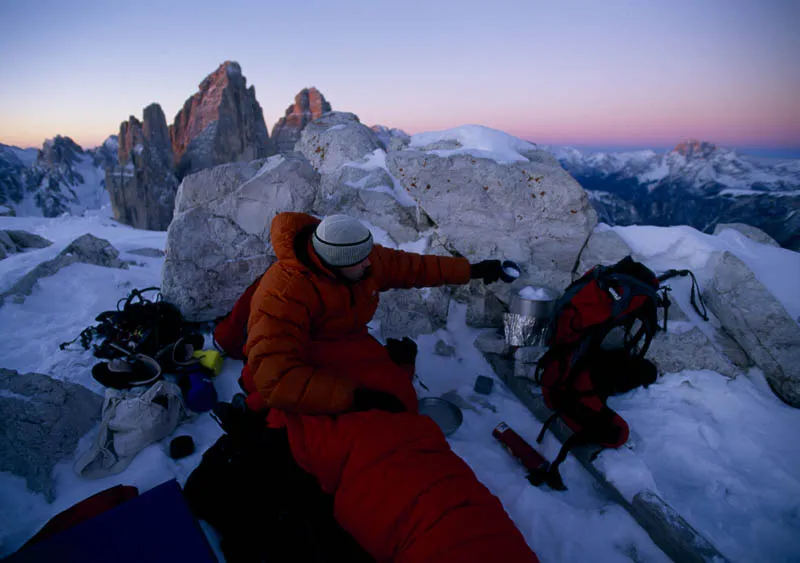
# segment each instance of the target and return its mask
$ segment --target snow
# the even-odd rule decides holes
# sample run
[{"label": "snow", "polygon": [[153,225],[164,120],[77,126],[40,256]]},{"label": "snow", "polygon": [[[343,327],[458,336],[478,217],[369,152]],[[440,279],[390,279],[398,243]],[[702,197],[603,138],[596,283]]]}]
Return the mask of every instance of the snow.
[{"label": "snow", "polygon": [[[626,447],[602,453],[594,464],[630,498],[640,490],[655,490],[732,561],[792,561],[800,558],[800,474],[800,448],[795,435],[800,423],[800,410],[790,409],[774,397],[758,369],[733,379],[706,370],[666,374],[655,384],[612,399],[611,404],[630,424],[633,433]],[[533,445],[541,425],[498,379],[490,395],[478,396],[472,389],[477,375],[496,376],[473,342],[483,331],[466,326],[467,306],[452,301],[445,329],[415,338],[419,346],[418,374],[429,390],[418,387],[420,396],[439,396],[452,391],[465,403],[463,424],[449,439],[452,449],[470,465],[480,480],[496,495],[543,562],[622,561],[669,561],[633,519],[603,491],[571,455],[562,466],[562,475],[570,490],[561,493],[529,485],[523,467],[492,438],[491,430],[503,421]],[[12,255],[0,262],[0,291],[5,290],[37,264],[54,257],[75,238],[87,232],[110,241],[133,266],[124,271],[76,263],[41,281],[23,304],[8,302],[1,309],[0,354],[4,368],[43,373],[78,383],[99,394],[104,390],[89,375],[96,358],[81,350],[59,351],[58,344],[75,336],[132,289],[160,284],[164,259],[128,254],[141,247],[164,249],[167,233],[132,229],[114,222],[108,206],[77,217],[0,217],[0,229],[23,229],[53,240],[53,246]],[[207,413],[182,424],[172,436],[143,450],[122,474],[96,481],[79,478],[72,471],[73,456],[54,469],[56,497],[53,504],[27,489],[23,478],[0,471],[0,558],[18,548],[50,517],[91,494],[118,483],[136,485],[142,492],[174,477],[182,484],[221,431]],[[690,267],[705,281],[711,253],[726,248],[744,260],[794,314],[800,313],[796,281],[800,275],[800,254],[755,243],[729,229],[715,237],[682,227],[614,227],[638,257],[655,270]],[[230,400],[236,392],[241,363],[227,359],[223,371],[214,381],[221,400]],[[197,453],[176,462],[168,457],[168,445],[173,435],[191,435],[197,446]],[[539,450],[552,461],[561,444],[548,432]],[[400,245],[405,251],[426,251],[430,238],[427,233],[417,241]],[[387,233],[365,222],[373,231],[376,242],[397,248]],[[434,354],[439,339],[457,350],[451,358]],[[686,293],[685,279],[675,281],[673,297]],[[94,430],[82,438],[75,455],[89,445],[94,436]],[[204,527],[218,553],[218,543],[212,531]],[[697,324],[696,316],[689,315],[686,326]],[[689,314],[687,303],[677,302]],[[369,324],[376,332],[379,321]]]},{"label": "snow", "polygon": [[[537,150],[536,145],[507,134],[501,131],[478,125],[466,125],[442,131],[419,133],[411,137],[410,147],[422,149],[442,157],[454,155],[465,154],[480,158],[489,158],[501,164],[529,161],[524,153]],[[444,141],[455,141],[460,147],[456,149],[444,150],[438,149],[428,150],[424,147]]]},{"label": "snow", "polygon": [[[756,277],[783,305],[792,318],[800,319],[800,293],[797,289],[800,278],[800,254],[787,249],[757,243],[734,229],[725,229],[718,235],[708,235],[686,226],[671,227],[637,226],[619,227],[612,227],[632,249],[634,258],[644,262],[659,272],[672,268],[692,270],[701,284],[710,279],[713,274],[708,263],[716,252],[729,251],[743,261],[754,273]],[[674,288],[689,283],[688,279],[669,281]],[[672,295],[678,297],[681,292],[675,290]]]},{"label": "snow", "polygon": [[529,286],[527,286],[519,292],[520,297],[533,301],[550,301],[555,299],[558,297],[553,295],[545,288],[536,288]]},{"label": "snow", "polygon": [[368,177],[362,178],[362,183],[356,184],[349,184],[355,188],[386,193],[393,197],[398,203],[404,207],[417,207],[417,202],[395,177],[389,171],[386,162],[386,152],[382,149],[378,149],[366,155],[361,162],[350,162],[343,165],[350,167],[368,171],[373,170],[380,169],[384,170],[386,174],[392,181],[392,186],[384,185],[368,188],[363,188],[363,182],[367,181]]},{"label": "snow", "polygon": [[8,148],[10,148],[12,152],[25,166],[29,167],[34,165],[38,156],[38,149],[34,148],[30,148],[24,149],[13,146]]}]

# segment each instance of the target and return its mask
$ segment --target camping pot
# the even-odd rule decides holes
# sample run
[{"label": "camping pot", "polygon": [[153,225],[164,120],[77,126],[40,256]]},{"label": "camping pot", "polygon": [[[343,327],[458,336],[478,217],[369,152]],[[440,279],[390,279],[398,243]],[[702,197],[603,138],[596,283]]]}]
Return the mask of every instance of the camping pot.
[{"label": "camping pot", "polygon": [[445,436],[449,436],[455,432],[460,426],[463,420],[463,416],[461,410],[453,403],[444,399],[432,397],[427,397],[419,400],[418,407],[419,413],[431,417],[440,428]]},{"label": "camping pot", "polygon": [[518,294],[512,296],[509,308],[509,313],[504,314],[504,325],[506,341],[508,345],[517,347],[528,346],[543,346],[546,342],[551,320],[557,297],[559,293],[552,288],[533,288],[536,298],[528,298]]}]

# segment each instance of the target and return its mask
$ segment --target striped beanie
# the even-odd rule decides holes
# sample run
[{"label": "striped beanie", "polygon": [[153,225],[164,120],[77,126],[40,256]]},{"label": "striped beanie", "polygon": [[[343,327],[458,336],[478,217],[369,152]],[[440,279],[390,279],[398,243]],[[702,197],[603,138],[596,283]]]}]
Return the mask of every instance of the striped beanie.
[{"label": "striped beanie", "polygon": [[333,267],[346,267],[355,265],[361,262],[369,256],[373,245],[373,238],[370,230],[354,218],[344,215],[332,215],[325,218],[317,227],[312,238],[312,243],[315,251],[324,262]]}]

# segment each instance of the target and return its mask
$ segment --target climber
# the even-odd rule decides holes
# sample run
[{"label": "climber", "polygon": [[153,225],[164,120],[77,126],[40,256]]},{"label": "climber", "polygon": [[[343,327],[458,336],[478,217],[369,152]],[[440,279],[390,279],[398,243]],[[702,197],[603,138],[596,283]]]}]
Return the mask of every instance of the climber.
[{"label": "climber", "polygon": [[287,430],[291,453],[301,468],[315,476],[323,491],[334,496],[334,514],[338,523],[378,560],[405,561],[537,561],[535,556],[498,501],[477,479],[468,466],[450,450],[441,431],[430,418],[417,415],[417,400],[412,381],[417,347],[409,338],[383,346],[369,334],[367,326],[378,306],[380,291],[396,288],[416,288],[468,283],[471,278],[493,283],[501,277],[500,260],[487,260],[471,265],[465,258],[426,256],[390,249],[374,244],[371,232],[354,218],[334,214],[321,221],[306,214],[286,212],[275,216],[271,226],[271,241],[278,261],[266,271],[252,297],[247,328],[246,360],[241,383],[248,393],[247,404],[254,411],[268,410],[268,426]]}]

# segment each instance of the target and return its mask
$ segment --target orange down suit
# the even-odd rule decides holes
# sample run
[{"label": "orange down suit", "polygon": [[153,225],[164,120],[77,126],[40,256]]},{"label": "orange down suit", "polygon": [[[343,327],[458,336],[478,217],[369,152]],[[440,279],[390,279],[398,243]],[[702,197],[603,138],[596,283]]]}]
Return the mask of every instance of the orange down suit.
[{"label": "orange down suit", "polygon": [[[419,562],[538,561],[497,499],[480,483],[465,462],[451,451],[441,431],[430,418],[418,415],[412,374],[392,362],[385,348],[368,333],[367,325],[379,304],[378,292],[394,288],[426,287],[468,283],[470,271],[467,259],[417,255],[374,245],[370,255],[372,274],[357,282],[344,282],[327,269],[314,252],[309,239],[319,220],[301,213],[280,213],[272,222],[271,239],[277,260],[264,275],[252,299],[246,348],[245,386],[254,391],[247,399],[252,409],[270,408],[269,425],[286,428],[292,453],[299,465],[318,479],[323,491],[334,495],[335,519],[378,561]],[[396,414],[381,411],[349,412],[357,386],[393,394],[405,404],[408,412]]]}]

